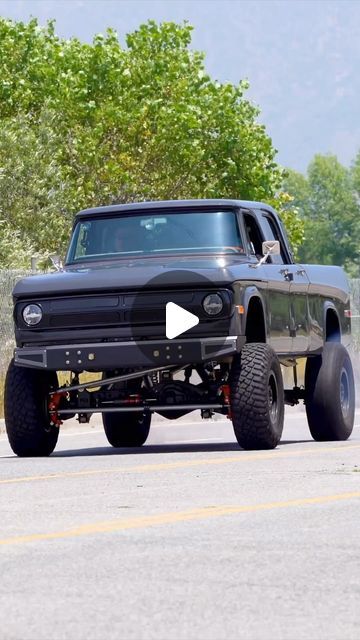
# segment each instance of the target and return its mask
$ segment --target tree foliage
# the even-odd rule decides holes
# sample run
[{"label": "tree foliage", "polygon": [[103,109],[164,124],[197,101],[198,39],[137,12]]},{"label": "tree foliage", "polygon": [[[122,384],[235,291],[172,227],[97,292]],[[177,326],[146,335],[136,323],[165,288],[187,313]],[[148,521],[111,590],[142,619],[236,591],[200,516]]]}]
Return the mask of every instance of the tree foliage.
[{"label": "tree foliage", "polygon": [[360,181],[356,183],[360,164],[355,164],[352,171],[342,166],[336,157],[331,155],[316,155],[308,167],[307,176],[293,171],[289,172],[284,185],[285,190],[293,197],[292,206],[296,207],[304,221],[304,241],[299,250],[299,257],[301,261],[310,263],[333,264],[344,266],[351,275],[359,276],[360,254],[359,249],[360,227],[360,216],[359,193]]},{"label": "tree foliage", "polygon": [[[136,200],[223,197],[273,201],[277,205],[276,194],[281,184],[282,173],[275,161],[275,151],[264,127],[258,123],[259,110],[243,97],[248,84],[242,81],[236,86],[213,81],[205,71],[203,54],[191,49],[191,26],[149,21],[127,37],[126,46],[122,47],[115,32],[109,29],[105,35],[98,34],[90,45],[77,39],[63,40],[56,35],[53,22],[41,28],[35,19],[26,24],[0,19],[0,187],[2,228],[14,232],[24,250],[44,255],[48,252],[64,252],[74,212],[83,207]],[[285,213],[293,239],[297,245],[301,234],[298,217]],[[5,260],[7,240],[2,239],[1,260]],[[9,261],[17,259],[8,249]]]},{"label": "tree foliage", "polygon": [[359,151],[354,161],[353,165],[351,169],[351,173],[352,181],[356,196],[358,200],[359,203],[360,201],[360,151]]}]

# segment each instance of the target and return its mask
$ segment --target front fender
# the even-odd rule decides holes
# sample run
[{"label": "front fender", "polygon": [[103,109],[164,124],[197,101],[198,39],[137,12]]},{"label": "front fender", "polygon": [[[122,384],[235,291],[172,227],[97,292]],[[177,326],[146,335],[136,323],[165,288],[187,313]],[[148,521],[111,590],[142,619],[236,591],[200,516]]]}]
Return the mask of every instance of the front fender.
[{"label": "front fender", "polygon": [[[265,296],[265,291],[260,290],[256,285],[246,284],[245,287],[243,282],[238,282],[233,284],[234,290],[234,298],[236,307],[240,308],[242,307],[244,311],[240,315],[241,319],[241,334],[244,335],[246,331],[246,327],[248,315],[249,307],[252,300],[257,299],[261,307],[264,320],[266,338],[268,335],[268,325],[267,308]],[[239,314],[234,314],[238,316]]]}]

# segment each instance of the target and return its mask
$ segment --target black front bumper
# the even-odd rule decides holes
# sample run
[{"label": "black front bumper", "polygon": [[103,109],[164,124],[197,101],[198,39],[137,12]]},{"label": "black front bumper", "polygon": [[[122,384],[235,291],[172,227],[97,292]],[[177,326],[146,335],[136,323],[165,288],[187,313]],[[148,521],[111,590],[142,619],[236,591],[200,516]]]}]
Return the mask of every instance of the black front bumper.
[{"label": "black front bumper", "polygon": [[119,368],[146,367],[168,365],[183,365],[199,363],[211,360],[216,360],[240,351],[245,342],[245,336],[229,336],[225,337],[217,337],[171,340],[153,340],[138,342],[115,342],[61,345],[38,347],[24,347],[15,349],[14,355],[15,365],[31,368],[64,371],[96,371],[113,370]]}]

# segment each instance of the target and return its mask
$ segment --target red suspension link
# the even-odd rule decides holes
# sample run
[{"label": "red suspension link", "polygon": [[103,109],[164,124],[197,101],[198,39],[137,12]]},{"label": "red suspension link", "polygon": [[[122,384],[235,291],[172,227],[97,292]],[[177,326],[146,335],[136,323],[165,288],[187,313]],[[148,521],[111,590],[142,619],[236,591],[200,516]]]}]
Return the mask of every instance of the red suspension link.
[{"label": "red suspension link", "polygon": [[62,421],[59,416],[58,411],[59,406],[62,396],[66,395],[66,392],[57,392],[52,394],[49,401],[48,405],[48,409],[51,422],[54,426],[61,427]]},{"label": "red suspension link", "polygon": [[221,386],[222,395],[223,393],[224,404],[228,405],[228,407],[227,418],[231,420],[232,418],[231,412],[230,391],[230,386],[229,384],[225,384]]}]

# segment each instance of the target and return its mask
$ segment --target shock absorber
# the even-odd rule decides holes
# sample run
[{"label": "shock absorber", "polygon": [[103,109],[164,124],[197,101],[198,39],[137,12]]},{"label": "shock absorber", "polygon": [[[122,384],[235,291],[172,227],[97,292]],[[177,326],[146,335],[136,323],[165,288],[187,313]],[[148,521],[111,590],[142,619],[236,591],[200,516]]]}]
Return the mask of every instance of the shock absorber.
[{"label": "shock absorber", "polygon": [[58,410],[62,397],[67,394],[64,392],[56,392],[50,396],[48,404],[48,408],[51,424],[59,428],[63,421],[59,418]]},{"label": "shock absorber", "polygon": [[221,385],[220,389],[223,396],[223,400],[225,405],[227,405],[227,418],[231,420],[232,419],[231,410],[231,403],[230,386],[228,383]]}]

